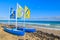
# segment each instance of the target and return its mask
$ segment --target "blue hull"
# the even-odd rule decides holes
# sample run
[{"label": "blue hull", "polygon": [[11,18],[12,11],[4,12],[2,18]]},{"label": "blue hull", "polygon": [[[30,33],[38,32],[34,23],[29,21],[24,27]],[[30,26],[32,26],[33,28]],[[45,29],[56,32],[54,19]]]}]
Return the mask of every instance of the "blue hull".
[{"label": "blue hull", "polygon": [[11,34],[19,36],[24,36],[25,32],[20,30],[18,30],[15,28],[16,29],[4,28],[4,32],[5,31]]},{"label": "blue hull", "polygon": [[16,28],[19,30],[25,30],[23,31],[31,33],[36,32],[36,29],[34,28]]}]

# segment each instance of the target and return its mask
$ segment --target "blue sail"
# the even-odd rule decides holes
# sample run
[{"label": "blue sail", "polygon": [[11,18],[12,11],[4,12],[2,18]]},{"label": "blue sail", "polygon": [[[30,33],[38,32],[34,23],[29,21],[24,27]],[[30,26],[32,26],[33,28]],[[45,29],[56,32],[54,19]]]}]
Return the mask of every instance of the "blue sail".
[{"label": "blue sail", "polygon": [[15,9],[14,11],[12,7],[10,10],[10,19],[16,19],[16,12]]}]

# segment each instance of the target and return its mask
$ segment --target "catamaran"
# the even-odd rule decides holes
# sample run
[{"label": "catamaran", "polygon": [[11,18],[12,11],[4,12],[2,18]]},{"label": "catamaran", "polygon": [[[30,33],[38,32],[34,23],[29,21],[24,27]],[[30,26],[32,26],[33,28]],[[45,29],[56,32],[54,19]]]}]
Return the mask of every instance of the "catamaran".
[{"label": "catamaran", "polygon": [[11,7],[11,12],[9,9],[10,13],[12,13],[10,16],[10,18],[14,18],[15,20],[15,15],[16,17],[16,28],[11,29],[11,28],[4,27],[4,31],[9,32],[7,33],[13,34],[19,36],[24,36],[25,33],[24,30],[17,30],[17,22],[17,18],[21,17],[22,12],[20,11],[22,10],[21,5],[20,7],[17,3],[16,15],[14,11],[13,11]]},{"label": "catamaran", "polygon": [[31,28],[25,27],[25,19],[29,19],[30,17],[30,11],[28,7],[26,6],[25,5],[24,12],[24,24],[23,22],[24,28],[19,28],[17,29],[22,29],[26,32],[27,32],[31,33],[32,31],[32,33],[37,31],[36,30],[35,28]]}]

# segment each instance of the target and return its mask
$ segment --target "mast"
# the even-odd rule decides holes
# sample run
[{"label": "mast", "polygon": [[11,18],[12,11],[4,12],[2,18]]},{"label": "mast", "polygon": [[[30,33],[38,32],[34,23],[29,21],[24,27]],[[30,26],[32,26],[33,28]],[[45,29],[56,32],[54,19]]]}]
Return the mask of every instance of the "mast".
[{"label": "mast", "polygon": [[[16,29],[17,29],[17,9],[16,9]],[[19,5],[17,4],[17,6]],[[16,7],[17,8],[17,7]]]},{"label": "mast", "polygon": [[25,25],[25,18],[29,19],[30,17],[30,11],[28,7],[26,6],[25,5],[24,14],[24,27]]},{"label": "mast", "polygon": [[[8,25],[10,25],[10,18],[9,18],[9,20],[8,20]],[[10,15],[10,7],[9,7],[9,15]],[[10,17],[10,16],[9,16]]]},{"label": "mast", "polygon": [[[23,24],[25,28],[25,15],[22,15],[24,16],[24,23]],[[24,14],[25,14],[25,7],[24,9]]]}]

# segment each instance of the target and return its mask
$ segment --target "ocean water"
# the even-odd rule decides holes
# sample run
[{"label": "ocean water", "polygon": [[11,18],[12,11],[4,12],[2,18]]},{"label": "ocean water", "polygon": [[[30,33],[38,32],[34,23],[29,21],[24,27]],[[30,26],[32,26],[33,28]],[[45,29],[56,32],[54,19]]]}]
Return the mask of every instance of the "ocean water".
[{"label": "ocean water", "polygon": [[[25,20],[25,24],[31,24],[40,25],[41,27],[50,28],[56,29],[60,29],[60,21],[26,21]],[[7,24],[12,24],[16,23],[16,21],[16,20],[9,20],[11,21],[7,20],[0,20],[0,23]],[[24,21],[23,20],[19,20],[17,21],[19,23],[17,24],[24,23]]]}]

